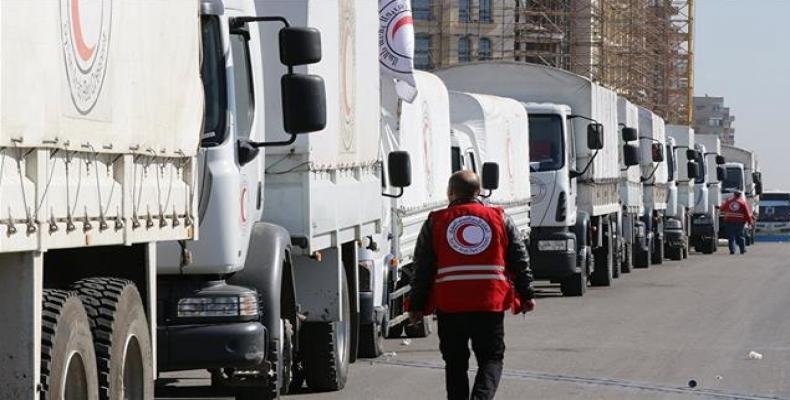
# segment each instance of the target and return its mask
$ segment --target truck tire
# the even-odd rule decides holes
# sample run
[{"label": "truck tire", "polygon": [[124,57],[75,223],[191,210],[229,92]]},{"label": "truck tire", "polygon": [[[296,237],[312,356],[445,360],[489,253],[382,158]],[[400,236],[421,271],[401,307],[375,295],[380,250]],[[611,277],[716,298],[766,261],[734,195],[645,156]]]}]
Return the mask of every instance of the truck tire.
[{"label": "truck tire", "polygon": [[153,358],[148,324],[140,295],[135,285],[131,281],[114,278],[89,278],[78,281],[72,285],[73,290],[79,295],[86,309],[94,339],[99,381],[99,392],[101,400],[148,399],[153,398],[154,392],[153,376]]},{"label": "truck tire", "polygon": [[365,324],[361,325],[360,334],[359,353],[359,357],[364,358],[376,358],[383,354],[384,334],[381,323],[375,322],[377,323]]},{"label": "truck tire", "polygon": [[634,254],[634,258],[633,262],[634,268],[645,269],[650,267],[651,261],[651,253],[652,245],[650,242],[647,247],[647,251],[643,251],[642,249],[638,249]]},{"label": "truck tire", "polygon": [[621,272],[624,274],[630,273],[632,271],[633,261],[633,253],[632,246],[626,243],[623,247],[623,258],[621,266]]},{"label": "truck tire", "polygon": [[663,239],[656,239],[654,242],[654,247],[651,254],[651,260],[652,264],[657,265],[663,264],[664,256],[665,258],[664,249],[664,243]]},{"label": "truck tire", "polygon": [[712,254],[716,252],[718,245],[718,240],[715,236],[704,241],[702,245],[702,249],[701,249],[703,254]]},{"label": "truck tire", "polygon": [[677,261],[679,261],[683,259],[683,247],[671,247],[667,249],[667,257],[672,260]]},{"label": "truck tire", "polygon": [[422,320],[414,324],[407,323],[404,328],[407,338],[425,338],[429,336],[431,332],[430,317],[424,316]]},{"label": "truck tire", "polygon": [[591,286],[600,286],[607,287],[612,285],[614,276],[613,268],[614,269],[611,238],[605,240],[606,244],[602,247],[594,250],[594,256],[595,268],[590,276],[590,282]]},{"label": "truck tire", "polygon": [[46,289],[43,293],[42,304],[41,361],[40,371],[41,385],[41,400],[77,399],[97,400],[99,395],[98,374],[96,368],[96,358],[89,321],[85,310],[77,294],[69,291]]},{"label": "truck tire", "polygon": [[345,385],[347,379],[350,361],[351,345],[351,317],[348,284],[345,274],[341,274],[342,281],[341,286],[342,290],[341,299],[342,321],[326,322],[305,322],[302,326],[302,338],[301,343],[303,351],[304,371],[308,387],[318,391],[332,391],[341,390]]},{"label": "truck tire", "polygon": [[582,273],[577,273],[563,279],[560,284],[561,292],[563,296],[568,297],[579,297],[584,295],[586,291],[587,283],[587,277],[585,272],[580,272]]}]

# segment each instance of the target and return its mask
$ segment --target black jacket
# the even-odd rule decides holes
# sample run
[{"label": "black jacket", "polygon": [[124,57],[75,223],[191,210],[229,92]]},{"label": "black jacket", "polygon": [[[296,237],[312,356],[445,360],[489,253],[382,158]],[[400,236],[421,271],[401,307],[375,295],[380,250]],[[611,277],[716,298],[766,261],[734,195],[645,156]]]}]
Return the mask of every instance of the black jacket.
[{"label": "black jacket", "polygon": [[[430,217],[422,226],[415,248],[414,259],[415,271],[412,279],[411,310],[423,310],[428,301],[436,272],[436,256],[433,247],[431,222]],[[534,295],[534,290],[532,286],[533,278],[529,263],[529,257],[526,246],[517,227],[510,217],[505,215],[505,227],[508,237],[508,247],[506,253],[506,269],[513,274],[513,283],[517,292],[522,300],[532,299]],[[450,207],[457,205],[479,200],[467,200],[453,202]]]}]

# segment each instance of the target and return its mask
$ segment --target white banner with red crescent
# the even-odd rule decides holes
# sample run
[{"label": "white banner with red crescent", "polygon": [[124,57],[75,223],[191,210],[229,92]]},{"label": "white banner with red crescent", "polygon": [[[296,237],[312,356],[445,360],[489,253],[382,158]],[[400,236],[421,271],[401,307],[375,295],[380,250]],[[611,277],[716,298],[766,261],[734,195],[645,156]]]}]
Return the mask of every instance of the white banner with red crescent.
[{"label": "white banner with red crescent", "polygon": [[396,90],[400,98],[410,103],[414,100],[417,94],[416,84],[413,73],[414,69],[414,28],[410,0],[379,0],[379,57],[382,75],[386,75],[396,79]]}]

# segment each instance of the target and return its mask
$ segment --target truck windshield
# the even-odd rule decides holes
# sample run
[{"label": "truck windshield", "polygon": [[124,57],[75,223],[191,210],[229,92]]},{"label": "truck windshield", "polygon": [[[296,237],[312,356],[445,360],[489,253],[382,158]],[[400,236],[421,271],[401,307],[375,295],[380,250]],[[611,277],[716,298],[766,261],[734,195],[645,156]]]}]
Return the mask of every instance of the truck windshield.
[{"label": "truck windshield", "polygon": [[205,101],[204,118],[204,128],[202,138],[202,145],[208,147],[220,144],[224,141],[225,133],[224,121],[226,98],[224,87],[224,57],[222,51],[220,21],[216,16],[203,16],[202,20],[202,55],[201,74],[204,90]]},{"label": "truck windshield", "polygon": [[541,114],[530,114],[529,120],[530,167],[532,171],[550,171],[562,168],[564,164],[564,144],[562,128],[562,120],[559,115]]},{"label": "truck windshield", "polygon": [[758,220],[762,222],[790,222],[790,204],[782,205],[773,205],[761,204],[759,208],[759,215]]},{"label": "truck windshield", "polygon": [[732,192],[736,190],[743,191],[743,173],[741,169],[736,167],[727,167],[727,175],[726,179],[722,182],[722,192]]}]

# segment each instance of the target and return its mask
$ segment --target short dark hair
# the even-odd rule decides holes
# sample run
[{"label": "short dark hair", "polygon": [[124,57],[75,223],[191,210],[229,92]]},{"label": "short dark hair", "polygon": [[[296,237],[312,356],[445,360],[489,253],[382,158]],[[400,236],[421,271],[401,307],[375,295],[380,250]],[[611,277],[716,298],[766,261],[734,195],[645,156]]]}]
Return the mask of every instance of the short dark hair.
[{"label": "short dark hair", "polygon": [[453,173],[451,176],[448,183],[448,192],[451,193],[460,198],[472,198],[480,194],[481,188],[481,183],[477,174],[470,170],[463,170]]}]

